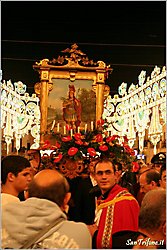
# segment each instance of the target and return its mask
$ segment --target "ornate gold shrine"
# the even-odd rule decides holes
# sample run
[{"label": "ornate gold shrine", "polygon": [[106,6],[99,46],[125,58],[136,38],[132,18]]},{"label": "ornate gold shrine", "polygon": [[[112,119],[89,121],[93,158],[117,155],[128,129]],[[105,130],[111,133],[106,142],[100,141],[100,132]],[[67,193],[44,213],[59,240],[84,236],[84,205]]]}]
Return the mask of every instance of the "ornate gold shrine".
[{"label": "ornate gold shrine", "polygon": [[65,53],[56,59],[48,60],[50,59],[44,59],[34,65],[33,64],[33,68],[39,72],[40,78],[40,82],[35,84],[35,92],[40,98],[41,121],[40,124],[40,143],[42,146],[45,140],[45,135],[47,131],[48,104],[48,98],[49,94],[53,89],[53,79],[62,79],[69,80],[69,82],[73,83],[77,80],[92,80],[93,84],[92,85],[92,89],[96,95],[96,121],[100,119],[103,112],[103,108],[104,98],[109,95],[110,89],[108,85],[104,85],[109,72],[110,74],[113,70],[102,61],[94,62],[93,60],[89,60],[87,56],[80,50],[78,50],[77,44],[74,44],[70,47],[60,52]]},{"label": "ornate gold shrine", "polygon": [[68,158],[63,160],[65,161],[64,162],[60,164],[59,169],[64,175],[65,176],[69,178],[70,179],[72,179],[80,175],[84,169],[84,164],[82,160],[75,161]]}]

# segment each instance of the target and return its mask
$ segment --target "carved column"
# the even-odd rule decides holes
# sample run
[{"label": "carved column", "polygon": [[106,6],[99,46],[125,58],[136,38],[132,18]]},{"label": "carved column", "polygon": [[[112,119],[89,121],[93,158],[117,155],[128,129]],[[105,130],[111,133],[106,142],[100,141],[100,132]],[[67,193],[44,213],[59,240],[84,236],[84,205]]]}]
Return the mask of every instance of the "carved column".
[{"label": "carved column", "polygon": [[98,70],[97,73],[97,80],[96,84],[97,82],[96,95],[96,121],[100,119],[102,116],[103,112],[104,96],[105,79],[105,72],[100,70]]},{"label": "carved column", "polygon": [[104,96],[103,92],[104,94],[104,84],[97,84],[97,88],[96,103],[96,121],[100,119],[102,115],[103,111]]},{"label": "carved column", "polygon": [[49,72],[45,70],[46,71],[42,71],[41,76],[41,81],[40,98],[40,109],[41,113],[40,130],[41,133],[40,138],[40,144],[43,145],[44,143],[44,135],[47,130],[47,112],[48,106],[47,108],[48,98],[48,86]]}]

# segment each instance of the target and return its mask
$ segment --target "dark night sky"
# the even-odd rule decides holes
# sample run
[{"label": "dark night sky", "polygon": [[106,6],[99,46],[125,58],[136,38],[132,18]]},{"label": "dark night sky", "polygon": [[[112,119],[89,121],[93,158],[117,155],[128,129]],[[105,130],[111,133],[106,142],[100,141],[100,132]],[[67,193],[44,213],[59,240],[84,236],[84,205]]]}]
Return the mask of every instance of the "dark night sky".
[{"label": "dark night sky", "polygon": [[146,70],[148,76],[156,65],[161,67],[167,64],[165,63],[166,29],[166,1],[80,1],[26,1],[1,1],[1,55],[2,53],[1,66],[4,80],[21,81],[27,85],[29,93],[33,93],[33,86],[39,80],[37,72],[33,70],[32,66],[37,61],[46,58],[50,59],[55,58],[61,54],[60,51],[70,47],[73,43],[77,43],[79,47],[89,58],[95,61],[101,60],[112,67],[113,71],[106,83],[111,87],[111,94],[116,93],[118,87],[123,81],[129,84],[136,83],[141,70]]}]

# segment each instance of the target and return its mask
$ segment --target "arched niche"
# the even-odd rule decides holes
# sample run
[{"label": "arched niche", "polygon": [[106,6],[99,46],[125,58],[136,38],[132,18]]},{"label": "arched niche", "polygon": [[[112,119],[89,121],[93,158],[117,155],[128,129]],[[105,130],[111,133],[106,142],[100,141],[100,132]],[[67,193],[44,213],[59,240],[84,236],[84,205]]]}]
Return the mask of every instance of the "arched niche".
[{"label": "arched niche", "polygon": [[[109,72],[110,74],[113,70],[102,61],[95,62],[91,60],[80,50],[78,50],[77,44],[73,44],[71,47],[61,51],[62,55],[59,55],[57,59],[44,59],[39,62],[36,62],[33,68],[39,72],[40,77],[40,81],[35,84],[35,92],[40,98],[41,121],[40,128],[41,137],[40,138],[40,142],[42,145],[45,139],[45,135],[52,123],[52,121],[49,122],[50,112],[49,108],[57,109],[61,110],[61,107],[59,105],[61,102],[61,98],[67,97],[67,94],[69,85],[74,85],[77,94],[79,88],[80,89],[84,88],[88,90],[93,90],[95,94],[95,115],[91,117],[93,117],[93,122],[95,126],[97,120],[101,118],[103,110],[104,97],[108,95],[110,91],[109,86],[104,84]],[[82,110],[83,110],[86,105],[83,105]],[[80,126],[84,127],[84,123]],[[61,127],[65,126],[63,124]],[[56,124],[60,121],[56,122]]]}]

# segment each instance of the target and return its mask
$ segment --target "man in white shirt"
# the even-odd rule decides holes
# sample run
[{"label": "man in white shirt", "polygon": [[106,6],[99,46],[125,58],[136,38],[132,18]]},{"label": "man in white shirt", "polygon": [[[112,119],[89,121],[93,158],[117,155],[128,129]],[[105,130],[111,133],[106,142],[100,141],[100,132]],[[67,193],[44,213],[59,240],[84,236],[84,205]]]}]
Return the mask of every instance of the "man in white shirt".
[{"label": "man in white shirt", "polygon": [[3,206],[10,202],[19,202],[18,194],[23,191],[27,189],[28,185],[32,178],[31,167],[30,162],[25,158],[21,156],[17,155],[9,155],[4,158],[3,159],[1,163],[1,204],[3,209]]}]

